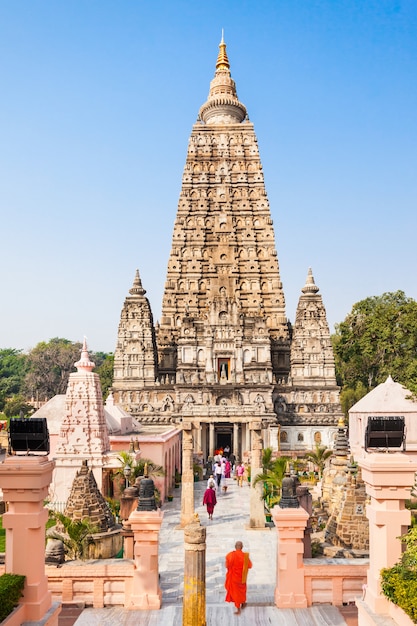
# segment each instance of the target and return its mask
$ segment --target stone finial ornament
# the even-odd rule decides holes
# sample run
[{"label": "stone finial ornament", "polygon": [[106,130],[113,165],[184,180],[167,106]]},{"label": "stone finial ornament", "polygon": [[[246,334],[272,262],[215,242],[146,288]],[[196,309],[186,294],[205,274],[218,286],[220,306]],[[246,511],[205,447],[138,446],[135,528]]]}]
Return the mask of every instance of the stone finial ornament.
[{"label": "stone finial ornament", "polygon": [[279,508],[299,508],[299,503],[296,492],[297,482],[295,476],[291,476],[290,467],[287,461],[287,465],[284,479],[282,481],[281,494],[281,498],[279,504]]},{"label": "stone finial ornament", "polygon": [[75,367],[76,367],[78,371],[85,371],[90,372],[95,368],[95,363],[90,360],[87,346],[86,337],[84,337],[83,344],[81,352],[81,357],[79,361],[75,363]]},{"label": "stone finial ornament", "polygon": [[155,487],[154,482],[152,478],[147,477],[146,473],[140,482],[139,493],[139,499],[137,509],[137,511],[152,511],[157,510],[157,507],[155,497]]}]

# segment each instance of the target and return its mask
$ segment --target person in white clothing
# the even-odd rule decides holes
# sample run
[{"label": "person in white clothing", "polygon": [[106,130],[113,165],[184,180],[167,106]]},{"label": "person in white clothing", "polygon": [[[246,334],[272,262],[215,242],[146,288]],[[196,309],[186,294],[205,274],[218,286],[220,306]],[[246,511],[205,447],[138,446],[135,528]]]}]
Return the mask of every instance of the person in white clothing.
[{"label": "person in white clothing", "polygon": [[220,488],[221,484],[222,474],[222,466],[220,462],[218,462],[215,467],[215,475],[217,486],[217,488]]}]

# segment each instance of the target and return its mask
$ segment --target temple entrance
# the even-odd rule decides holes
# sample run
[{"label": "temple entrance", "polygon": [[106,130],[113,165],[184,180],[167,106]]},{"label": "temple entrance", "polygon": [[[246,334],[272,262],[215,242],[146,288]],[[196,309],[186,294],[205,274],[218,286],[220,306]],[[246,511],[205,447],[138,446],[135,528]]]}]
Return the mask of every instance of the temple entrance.
[{"label": "temple entrance", "polygon": [[230,450],[233,451],[233,430],[228,426],[217,425],[215,428],[215,445],[216,449],[223,449],[227,446],[229,446]]}]

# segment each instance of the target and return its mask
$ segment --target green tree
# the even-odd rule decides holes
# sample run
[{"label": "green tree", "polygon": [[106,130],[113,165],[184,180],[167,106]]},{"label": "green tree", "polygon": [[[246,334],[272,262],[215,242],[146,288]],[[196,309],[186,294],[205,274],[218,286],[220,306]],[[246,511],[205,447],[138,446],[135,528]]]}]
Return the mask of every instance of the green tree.
[{"label": "green tree", "polygon": [[[92,360],[96,363],[96,367],[94,371],[99,375],[100,379],[101,386],[103,398],[105,401],[109,393],[113,383],[113,378],[114,356],[113,354],[98,353],[94,353]],[[104,356],[98,365],[96,355],[99,354]]]},{"label": "green tree", "polygon": [[21,393],[24,378],[27,371],[27,355],[23,354],[21,350],[9,348],[0,350],[0,410],[3,410],[7,398]]},{"label": "green tree", "polygon": [[25,417],[33,411],[33,407],[27,403],[26,399],[21,395],[16,395],[7,399],[5,403],[3,411],[7,418],[15,417]]},{"label": "green tree", "polygon": [[255,477],[254,484],[255,486],[261,482],[263,486],[262,499],[263,499],[267,508],[270,508],[279,501],[282,483],[285,473],[287,462],[290,460],[286,457],[281,457],[274,458],[272,448],[264,448],[262,456],[262,472]]},{"label": "green tree", "polygon": [[405,296],[404,292],[398,291],[393,293],[385,293],[381,296],[370,297],[355,304],[346,319],[336,326],[336,333],[332,337],[338,382],[346,389],[358,390],[357,383],[361,383],[367,391],[385,381],[389,375],[412,391],[417,392],[417,302]]},{"label": "green tree", "polygon": [[47,342],[41,342],[28,353],[28,372],[25,378],[24,385],[25,391],[28,397],[34,396],[40,399],[49,399],[55,395],[60,394],[65,394],[67,389],[69,374],[75,370],[74,363],[80,359],[82,343],[74,343],[66,339],[58,338],[54,338]]},{"label": "green tree", "polygon": [[363,397],[367,394],[367,390],[361,380],[356,385],[354,389],[347,387],[343,388],[340,394],[340,400],[342,409],[346,418],[348,414],[350,408]]},{"label": "green tree", "polygon": [[320,480],[322,477],[323,471],[326,465],[327,460],[332,456],[333,452],[329,449],[324,446],[321,446],[317,444],[314,450],[306,453],[305,458],[314,464],[318,469]]}]

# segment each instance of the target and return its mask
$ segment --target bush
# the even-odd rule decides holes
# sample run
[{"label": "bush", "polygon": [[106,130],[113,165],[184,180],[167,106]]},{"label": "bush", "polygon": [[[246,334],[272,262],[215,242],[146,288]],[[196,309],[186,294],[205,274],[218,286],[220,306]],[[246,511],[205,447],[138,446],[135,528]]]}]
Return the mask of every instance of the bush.
[{"label": "bush", "polygon": [[0,578],[0,621],[3,621],[13,610],[17,606],[22,595],[25,580],[25,576],[5,573]]},{"label": "bush", "polygon": [[383,594],[392,602],[400,607],[411,619],[413,623],[417,623],[417,581],[415,573],[409,570],[405,570],[402,564],[398,564],[389,569],[383,569],[381,572],[381,586]]},{"label": "bush", "polygon": [[312,558],[314,558],[319,557],[323,555],[323,547],[319,540],[314,540],[311,542],[311,546]]},{"label": "bush", "polygon": [[391,568],[386,568],[381,571],[381,585],[382,593],[392,602],[400,607],[411,619],[413,623],[417,623],[417,525],[409,529],[407,534],[401,537],[401,541],[406,544],[406,549],[403,553],[399,562]]}]

